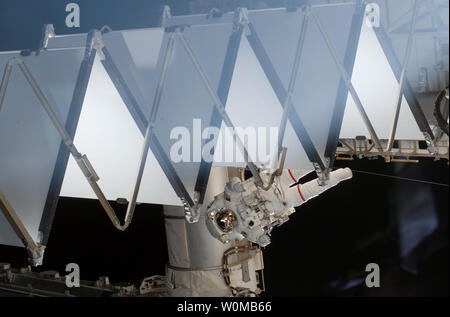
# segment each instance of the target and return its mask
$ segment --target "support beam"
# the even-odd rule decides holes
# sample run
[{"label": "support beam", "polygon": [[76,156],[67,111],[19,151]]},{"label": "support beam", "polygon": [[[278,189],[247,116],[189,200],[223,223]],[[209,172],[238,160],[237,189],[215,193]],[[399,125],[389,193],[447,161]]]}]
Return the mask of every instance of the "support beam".
[{"label": "support beam", "polygon": [[223,121],[228,127],[233,128],[233,133],[235,137],[237,143],[243,153],[246,162],[252,174],[255,179],[255,185],[262,187],[263,183],[256,166],[250,159],[247,151],[242,141],[235,131],[234,126],[226,111],[224,106],[217,95],[212,86],[204,70],[185,37],[179,29],[174,32],[176,32],[195,67],[201,78],[211,97],[214,101],[216,107],[222,117]]},{"label": "support beam", "polygon": [[310,12],[310,8],[306,8],[305,15],[301,27],[297,44],[293,67],[292,68],[289,84],[281,120],[279,127],[278,134],[278,149],[277,154],[280,155],[282,150],[283,144],[283,140],[284,136],[290,109],[291,105],[292,95],[295,88],[296,78],[297,80],[300,62],[309,21]]},{"label": "support beam", "polygon": [[370,134],[378,149],[382,152],[383,150],[379,139],[374,129],[358,95],[351,81],[351,79],[345,68],[339,59],[335,49],[332,43],[319,18],[316,13],[312,11],[312,15],[323,37],[334,60],[336,65],[341,73],[341,76],[345,82],[348,89],[355,103]]},{"label": "support beam", "polygon": [[406,75],[407,68],[409,63],[413,43],[415,35],[415,28],[417,20],[418,13],[420,6],[419,1],[415,0],[414,5],[413,17],[412,20],[406,49],[405,54],[404,61],[400,77],[399,85],[398,90],[398,94],[394,118],[387,147],[385,152],[389,152],[392,148],[395,138],[396,130],[398,125],[398,121],[402,102],[403,98],[403,88]]}]

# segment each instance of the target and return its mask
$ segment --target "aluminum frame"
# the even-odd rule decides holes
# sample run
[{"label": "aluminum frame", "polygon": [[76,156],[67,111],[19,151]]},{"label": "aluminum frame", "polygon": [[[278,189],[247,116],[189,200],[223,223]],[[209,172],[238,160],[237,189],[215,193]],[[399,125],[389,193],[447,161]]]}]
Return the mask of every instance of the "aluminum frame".
[{"label": "aluminum frame", "polygon": [[[150,147],[176,193],[188,209],[202,203],[205,195],[208,180],[212,163],[208,163],[202,160],[198,171],[194,189],[197,197],[191,197],[176,171],[171,161],[167,156],[156,136],[152,135],[150,141]],[[225,17],[229,23],[234,23],[234,28],[228,39],[227,49],[224,63],[223,63],[217,92],[213,92],[210,97],[219,98],[215,101],[216,106],[224,103],[227,99],[240,42],[243,30],[239,16],[239,9],[234,15]],[[102,52],[105,58],[101,61],[103,65],[141,132],[144,134],[145,128],[148,124],[146,117],[142,112],[139,104],[121,73],[117,67],[107,47],[102,47]],[[166,33],[181,32],[185,25],[177,23],[177,17],[171,18],[167,6],[163,13],[162,23]],[[222,120],[222,113],[213,105],[214,108],[210,123],[213,126],[220,127]],[[199,24],[215,23],[213,19],[210,21],[199,21]],[[256,167],[252,167],[254,175],[258,176]],[[208,85],[204,83],[208,90]]]},{"label": "aluminum frame", "polygon": [[[355,2],[350,2],[316,5],[306,6],[298,9],[306,10],[305,17],[311,15],[319,27],[331,53],[335,59],[337,65],[341,72],[342,78],[338,90],[326,146],[324,160],[322,160],[307,131],[296,109],[290,107],[286,112],[285,109],[286,105],[290,103],[289,89],[286,90],[273,65],[253,25],[249,22],[249,27],[250,33],[247,38],[275,93],[280,103],[284,109],[282,114],[290,112],[289,120],[309,159],[313,164],[320,179],[325,176],[324,182],[326,182],[326,175],[334,160],[333,153],[335,153],[339,138],[339,133],[344,114],[345,106],[345,101],[349,92],[358,99],[356,92],[352,88],[351,81],[349,78],[352,72],[359,40],[359,36],[364,15],[364,10],[363,1],[357,1]],[[355,5],[355,13],[353,18],[344,59],[344,65],[342,65],[336,56],[335,52],[326,34],[318,21],[317,16],[314,12],[314,8],[333,6],[342,6],[344,5]],[[285,126],[283,118],[280,127]],[[360,101],[363,116],[364,118],[364,110]],[[371,125],[367,117],[366,124]],[[280,136],[281,139],[285,136]]]},{"label": "aluminum frame", "polygon": [[[419,128],[428,142],[432,142],[434,139],[434,135],[432,130],[425,116],[423,111],[420,106],[417,98],[414,93],[411,85],[409,82],[408,78],[405,77],[403,82],[402,93],[407,102]],[[393,48],[384,26],[380,24],[380,27],[373,28],[376,36],[386,57],[397,80],[400,81],[402,71],[402,67],[399,59],[396,53]]]},{"label": "aluminum frame", "polygon": [[[12,228],[23,242],[26,248],[37,256],[42,252],[48,242],[49,237],[55,214],[60,191],[62,186],[63,180],[69,157],[69,151],[63,141],[61,141],[53,171],[39,226],[40,240],[38,245],[32,240],[27,239],[28,233],[18,217],[8,217]],[[91,47],[92,36],[88,35],[84,46],[74,48],[85,48],[85,53],[80,65],[65,124],[62,123],[57,129],[61,128],[64,129],[68,137],[73,137],[77,125],[89,78],[95,54]],[[26,66],[19,58],[14,58],[8,62],[3,74],[0,92],[0,111],[7,91],[7,87],[13,64],[18,64],[28,82],[35,92],[39,99],[43,96],[42,92]],[[42,50],[47,50],[51,51],[58,50],[57,48],[47,48],[48,41],[50,37],[56,37],[50,24],[45,26],[40,48],[35,52],[37,57]],[[5,212],[15,212],[4,195],[2,205],[6,208]],[[22,51],[22,54],[28,55],[31,51]],[[17,227],[26,230],[25,234],[21,230],[17,231]],[[17,222],[13,225],[11,221]]]},{"label": "aluminum frame", "polygon": [[[322,161],[296,110],[289,107],[289,92],[285,90],[277,74],[258,37],[257,33],[246,15],[246,9],[238,9],[233,15],[229,13],[223,15],[223,19],[229,23],[234,17],[235,29],[230,36],[228,43],[225,61],[223,65],[217,93],[210,94],[213,98],[218,96],[216,104],[225,105],[227,99],[241,38],[247,28],[250,32],[246,36],[253,50],[280,102],[287,110],[283,112],[284,119],[280,123],[283,132],[287,121],[288,113],[290,111],[290,121],[296,133],[310,160],[319,174],[328,170],[331,160]],[[212,163],[201,161],[195,184],[195,191],[198,197],[190,197],[183,183],[177,174],[171,162],[163,150],[156,137],[151,139],[150,146],[178,196],[190,207],[203,203],[205,193]],[[116,66],[107,48],[103,46],[102,51],[105,58],[101,61],[142,133],[147,125],[147,120],[131,90]],[[171,17],[169,9],[166,7],[163,14],[162,25],[166,28],[166,32],[171,32],[177,29],[182,30],[185,25],[186,19],[193,21],[195,25],[215,24],[213,17],[208,21],[204,15]],[[346,52],[346,69],[351,73],[358,40],[353,41],[349,39]],[[349,36],[351,38],[360,32],[363,13],[362,8],[355,11]],[[337,147],[339,129],[330,129],[326,147],[329,154]],[[219,127],[223,119],[222,114],[226,114],[226,110],[222,112],[215,108],[209,125]],[[345,100],[348,92],[341,82],[336,102],[338,104]],[[334,112],[332,122],[341,121],[343,116],[344,103],[343,108]],[[317,7],[343,5],[353,5],[357,8],[356,3],[352,2],[317,6]],[[256,167],[250,162],[249,166],[254,176],[259,176]],[[284,132],[279,136],[282,140]],[[295,76],[292,77],[295,83]]]}]

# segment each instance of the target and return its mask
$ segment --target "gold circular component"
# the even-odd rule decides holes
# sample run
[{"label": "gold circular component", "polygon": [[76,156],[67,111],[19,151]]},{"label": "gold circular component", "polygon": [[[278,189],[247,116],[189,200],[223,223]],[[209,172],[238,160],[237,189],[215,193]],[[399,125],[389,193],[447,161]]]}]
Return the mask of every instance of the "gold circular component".
[{"label": "gold circular component", "polygon": [[224,209],[218,212],[217,213],[215,219],[217,224],[222,232],[230,232],[237,224],[237,219],[233,211],[229,209]]}]

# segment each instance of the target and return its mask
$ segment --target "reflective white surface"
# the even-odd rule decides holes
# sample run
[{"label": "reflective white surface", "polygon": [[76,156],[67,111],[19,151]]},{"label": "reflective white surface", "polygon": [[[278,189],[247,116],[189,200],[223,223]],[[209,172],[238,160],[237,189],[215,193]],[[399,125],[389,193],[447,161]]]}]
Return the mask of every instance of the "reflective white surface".
[{"label": "reflective white surface", "polygon": [[[397,101],[399,84],[379,43],[375,33],[372,28],[363,23],[352,79],[352,82],[360,98],[366,112],[380,140],[381,139],[389,139],[390,133],[392,127]],[[351,96],[349,94],[347,103],[340,135],[341,138],[354,138],[357,136],[364,136],[369,139],[371,138]],[[412,140],[422,140],[424,137],[419,128],[415,120],[407,102],[403,96],[395,139]]]},{"label": "reflective white surface", "polygon": [[[134,184],[144,139],[97,56],[94,64],[84,103],[74,141],[79,151],[87,156],[100,178],[98,183],[108,200],[115,200],[119,198],[126,198],[130,201]],[[181,205],[181,201],[176,195],[150,149],[147,159],[137,202],[174,205]],[[60,196],[87,198],[96,198],[95,195],[72,156],[69,161]]]},{"label": "reflective white surface", "polygon": [[[61,138],[18,66],[14,64],[3,106],[0,113],[0,187],[13,208],[35,242],[39,242],[39,228],[57,159],[58,152],[60,148]],[[33,55],[26,57],[15,53],[7,54],[0,54],[0,67],[2,76],[7,61],[14,56],[23,60],[38,83],[55,111],[63,122],[66,120],[70,106],[81,62],[84,55],[84,48],[60,51],[53,51],[41,52],[37,57]],[[0,243],[17,246],[23,246],[22,242],[18,239],[3,215],[0,211]],[[50,42],[59,40],[54,39]]]}]

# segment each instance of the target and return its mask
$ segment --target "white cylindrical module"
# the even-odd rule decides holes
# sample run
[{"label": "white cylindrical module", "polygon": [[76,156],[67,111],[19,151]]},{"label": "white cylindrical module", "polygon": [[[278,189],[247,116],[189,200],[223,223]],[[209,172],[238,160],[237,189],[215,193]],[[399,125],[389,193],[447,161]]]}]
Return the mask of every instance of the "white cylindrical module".
[{"label": "white cylindrical module", "polygon": [[164,211],[167,241],[169,260],[166,271],[167,281],[167,288],[169,296],[180,297],[205,296],[230,296],[232,292],[221,275],[223,254],[227,248],[231,247],[231,244],[227,245],[222,243],[211,236],[204,224],[204,219],[202,216],[197,223],[189,223],[185,220],[183,207],[168,206],[164,206]]},{"label": "white cylindrical module", "polygon": [[[180,297],[203,296],[227,297],[233,295],[232,288],[228,285],[224,276],[224,253],[237,246],[235,241],[223,243],[212,236],[206,227],[205,216],[205,211],[201,212],[200,220],[195,223],[189,223],[185,220],[183,207],[175,206],[164,206],[164,212],[169,261],[167,268],[167,287],[169,296]],[[255,263],[256,255],[250,256],[251,261],[247,261],[249,254],[237,254],[230,257],[233,270],[230,274],[232,285],[240,286],[255,291],[257,282],[255,270],[261,269],[262,264]],[[213,167],[210,176],[204,200],[205,204],[213,200],[215,195],[222,193],[228,180],[227,168],[221,167]],[[245,269],[245,274],[239,272]],[[233,262],[239,262],[235,266]]]},{"label": "white cylindrical module", "polygon": [[[286,202],[290,205],[296,207],[301,205],[307,201],[319,195],[325,191],[345,180],[352,178],[352,173],[351,169],[347,168],[343,168],[330,172],[328,184],[324,186],[320,186],[316,178],[315,179],[304,184],[300,184],[289,188],[289,185],[292,184],[292,181],[285,177],[281,181],[285,183],[280,184],[285,190],[285,194]],[[295,176],[295,171],[290,171]]]}]

